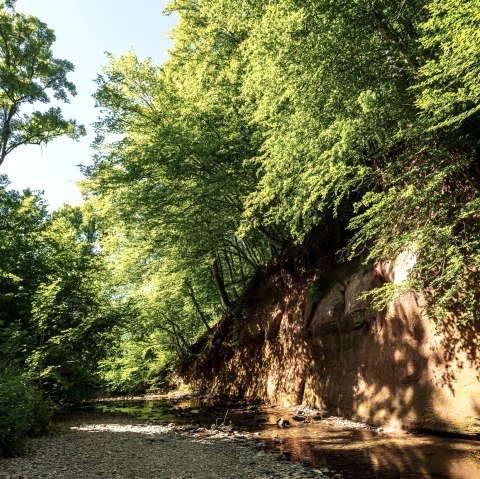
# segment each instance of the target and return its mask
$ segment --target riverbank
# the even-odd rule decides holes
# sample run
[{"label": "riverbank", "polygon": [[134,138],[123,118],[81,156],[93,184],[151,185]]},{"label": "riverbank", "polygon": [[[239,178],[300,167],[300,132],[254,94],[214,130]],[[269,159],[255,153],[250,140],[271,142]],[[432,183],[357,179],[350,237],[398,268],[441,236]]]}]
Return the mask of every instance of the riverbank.
[{"label": "riverbank", "polygon": [[41,478],[74,479],[110,478],[119,479],[226,479],[270,479],[274,478],[315,479],[328,478],[319,470],[305,467],[301,464],[279,460],[279,456],[266,452],[261,441],[250,436],[232,431],[213,430],[200,427],[150,424],[134,418],[110,415],[82,414],[65,419],[55,425],[50,435],[31,440],[30,452],[20,457],[0,459],[0,479],[33,479]]},{"label": "riverbank", "polygon": [[[303,406],[285,408],[274,404],[262,404],[236,399],[220,399],[208,396],[193,396],[183,393],[176,393],[165,396],[156,395],[116,398],[106,398],[89,405],[99,412],[133,416],[140,420],[162,425],[173,422],[180,427],[211,428],[221,424],[257,440],[278,457],[302,463],[306,458],[312,467],[334,477],[340,475],[345,479],[443,479],[477,479],[480,475],[480,452],[478,440],[390,431],[374,427]],[[286,427],[278,427],[280,419]]]}]

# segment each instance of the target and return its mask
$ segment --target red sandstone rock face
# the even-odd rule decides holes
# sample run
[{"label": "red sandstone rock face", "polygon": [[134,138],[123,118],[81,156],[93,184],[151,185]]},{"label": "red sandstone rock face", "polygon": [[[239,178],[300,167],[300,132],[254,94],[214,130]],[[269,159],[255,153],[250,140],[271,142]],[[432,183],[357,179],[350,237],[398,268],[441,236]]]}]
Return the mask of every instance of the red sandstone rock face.
[{"label": "red sandstone rock face", "polygon": [[[436,324],[422,313],[422,298],[411,291],[391,303],[384,313],[372,313],[358,296],[387,280],[396,283],[404,279],[414,260],[413,256],[403,255],[396,262],[379,265],[372,271],[348,275],[345,279],[333,282],[324,295],[315,302],[311,294],[315,273],[302,283],[282,271],[267,284],[263,283],[252,291],[241,332],[231,348],[224,344],[232,339],[225,336],[225,327],[220,328],[213,344],[222,344],[205,353],[203,360],[194,365],[197,386],[211,392],[254,397],[267,401],[287,405],[303,403],[374,424],[400,428],[416,428],[475,434],[480,434],[480,330],[473,325],[459,326],[452,321]],[[334,270],[329,272],[333,278],[339,276]],[[224,326],[234,319],[226,317]]]}]

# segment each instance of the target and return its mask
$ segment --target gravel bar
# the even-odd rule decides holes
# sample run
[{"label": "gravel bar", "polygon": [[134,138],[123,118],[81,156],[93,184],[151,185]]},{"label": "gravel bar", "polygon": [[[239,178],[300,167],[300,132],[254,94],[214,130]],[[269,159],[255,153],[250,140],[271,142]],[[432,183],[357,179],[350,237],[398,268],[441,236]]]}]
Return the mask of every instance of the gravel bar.
[{"label": "gravel bar", "polygon": [[187,427],[153,425],[129,418],[92,415],[65,421],[57,425],[55,433],[32,440],[30,451],[22,456],[0,460],[0,479],[37,479],[42,478],[75,479],[107,478],[118,479],[277,479],[283,478],[302,479],[328,479],[321,471],[295,463],[279,459],[279,455],[263,451],[256,439],[250,436],[233,432]]}]

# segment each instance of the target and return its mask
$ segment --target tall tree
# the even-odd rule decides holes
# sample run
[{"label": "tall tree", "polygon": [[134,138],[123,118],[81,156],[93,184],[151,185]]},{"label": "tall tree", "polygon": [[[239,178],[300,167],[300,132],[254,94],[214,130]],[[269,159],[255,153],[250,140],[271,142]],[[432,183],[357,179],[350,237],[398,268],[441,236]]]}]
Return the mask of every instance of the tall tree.
[{"label": "tall tree", "polygon": [[[406,286],[428,292],[440,315],[455,299],[465,319],[478,315],[478,273],[480,269],[478,233],[479,201],[478,140],[478,9],[475,0],[418,0],[393,2],[389,0],[278,0],[172,0],[168,10],[180,15],[170,59],[162,67],[138,59],[133,51],[116,59],[112,57],[98,80],[96,100],[103,113],[97,125],[97,154],[95,164],[86,170],[85,190],[93,212],[101,217],[102,251],[108,256],[115,280],[124,297],[130,301],[149,334],[133,328],[119,332],[117,349],[127,356],[134,336],[145,344],[159,340],[170,354],[183,354],[199,333],[209,330],[224,311],[232,309],[250,275],[275,252],[302,240],[313,231],[340,232],[347,255],[360,257],[367,263],[393,258],[407,248],[415,251],[417,263]],[[378,291],[385,302],[393,291]]]},{"label": "tall tree", "polygon": [[85,129],[74,120],[64,120],[60,107],[52,107],[44,111],[36,110],[28,114],[24,110],[24,106],[38,103],[49,104],[52,93],[54,99],[65,102],[69,102],[69,95],[76,95],[75,85],[67,79],[67,74],[75,69],[73,64],[66,60],[54,58],[51,49],[55,37],[54,32],[36,17],[28,16],[15,12],[13,2],[0,3],[0,166],[4,161],[6,156],[19,146],[30,144],[46,144],[53,139],[64,135],[76,139],[85,134]]}]

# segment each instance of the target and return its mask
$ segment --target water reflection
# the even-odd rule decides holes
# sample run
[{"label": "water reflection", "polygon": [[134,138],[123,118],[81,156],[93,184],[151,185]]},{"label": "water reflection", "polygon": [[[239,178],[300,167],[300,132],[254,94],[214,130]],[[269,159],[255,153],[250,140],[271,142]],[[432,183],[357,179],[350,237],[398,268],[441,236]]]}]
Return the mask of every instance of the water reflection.
[{"label": "water reflection", "polygon": [[[212,427],[218,423],[232,424],[235,429],[252,433],[266,442],[268,448],[282,453],[289,449],[292,460],[301,460],[308,456],[312,465],[319,468],[325,468],[334,473],[340,473],[344,479],[374,479],[378,478],[395,479],[423,478],[428,479],[478,479],[480,475],[480,442],[472,440],[403,434],[388,434],[342,422],[335,418],[327,418],[318,422],[309,417],[308,422],[297,422],[291,419],[291,411],[284,408],[252,405],[242,402],[216,402],[199,398],[187,399],[163,399],[152,400],[104,401],[95,403],[95,409],[102,412],[111,412],[127,414],[156,423],[194,424],[205,427]],[[288,418],[291,427],[277,428],[278,417]]]}]

